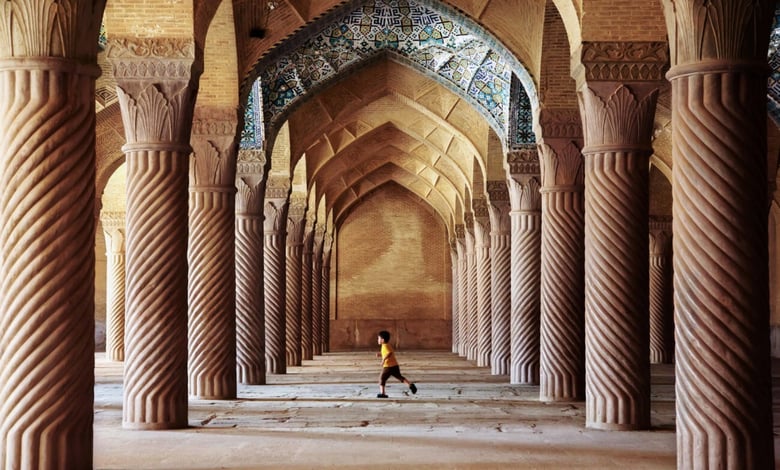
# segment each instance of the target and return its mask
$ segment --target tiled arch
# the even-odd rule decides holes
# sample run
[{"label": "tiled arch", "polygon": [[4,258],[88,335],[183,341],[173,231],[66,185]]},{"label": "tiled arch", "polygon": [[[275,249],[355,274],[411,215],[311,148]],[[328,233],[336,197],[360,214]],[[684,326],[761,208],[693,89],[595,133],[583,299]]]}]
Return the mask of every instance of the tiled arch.
[{"label": "tiled arch", "polygon": [[[390,52],[396,59],[428,72],[449,88],[468,99],[503,138],[514,142],[517,135],[533,141],[531,109],[538,102],[532,79],[523,66],[500,44],[470,20],[450,7],[426,0],[369,0],[353,3],[353,10],[323,19],[311,26],[311,34],[289,39],[287,46],[274,50],[258,63],[262,88],[265,128],[270,129],[302,97],[344,71],[354,67],[382,52]],[[510,112],[510,103],[512,99],[513,72],[517,78],[514,84],[522,98],[517,101],[529,108]],[[257,135],[257,118],[246,122],[245,135]],[[259,142],[242,139],[242,146],[246,147]],[[510,122],[514,128],[509,130]]]}]

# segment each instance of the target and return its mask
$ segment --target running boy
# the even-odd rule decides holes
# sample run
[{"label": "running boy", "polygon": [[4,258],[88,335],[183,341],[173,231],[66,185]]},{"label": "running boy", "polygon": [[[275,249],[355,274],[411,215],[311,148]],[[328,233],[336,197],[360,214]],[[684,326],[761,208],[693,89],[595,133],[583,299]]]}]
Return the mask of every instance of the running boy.
[{"label": "running boy", "polygon": [[381,345],[381,352],[377,353],[377,357],[382,357],[382,371],[380,377],[380,392],[376,398],[389,398],[385,393],[385,387],[388,377],[393,376],[408,386],[412,393],[416,394],[418,388],[401,374],[399,366],[392,348],[388,343],[390,338],[390,332],[382,330],[378,334],[377,342]]}]

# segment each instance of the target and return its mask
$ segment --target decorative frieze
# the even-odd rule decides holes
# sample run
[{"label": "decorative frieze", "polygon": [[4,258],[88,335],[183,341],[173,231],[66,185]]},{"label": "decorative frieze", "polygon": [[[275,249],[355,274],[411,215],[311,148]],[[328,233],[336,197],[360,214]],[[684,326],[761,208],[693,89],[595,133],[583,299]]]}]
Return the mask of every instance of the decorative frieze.
[{"label": "decorative frieze", "polygon": [[162,37],[146,38],[124,37],[109,39],[106,49],[106,56],[112,64],[114,77],[118,80],[130,79],[151,81],[164,80],[189,80],[193,75],[193,65],[195,61],[195,42],[190,38],[166,38]]},{"label": "decorative frieze", "polygon": [[668,43],[661,41],[649,41],[615,42],[611,41],[599,42],[584,41],[579,53],[575,53],[572,59],[572,75],[578,82],[585,81],[659,81],[663,79],[669,63]]},{"label": "decorative frieze", "polygon": [[538,174],[540,170],[539,163],[539,157],[537,149],[535,147],[526,147],[519,149],[513,150],[507,153],[507,161],[509,168],[509,172],[514,175],[521,174]]},{"label": "decorative frieze", "polygon": [[554,138],[561,138],[581,140],[583,135],[582,128],[582,123],[579,109],[575,108],[560,108],[556,109],[544,109],[540,111],[539,118],[539,124],[542,130],[542,139],[547,140]]}]

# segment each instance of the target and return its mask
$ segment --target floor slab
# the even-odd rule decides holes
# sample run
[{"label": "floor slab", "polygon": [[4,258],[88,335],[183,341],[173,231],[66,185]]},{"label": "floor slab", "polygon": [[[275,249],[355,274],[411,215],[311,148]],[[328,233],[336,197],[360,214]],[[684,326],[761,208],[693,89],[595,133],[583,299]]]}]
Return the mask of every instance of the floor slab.
[{"label": "floor slab", "polygon": [[[124,430],[121,425],[122,387],[122,364],[109,362],[98,352],[96,359],[95,416],[95,469],[306,469],[315,468],[366,469],[387,466],[412,466],[416,469],[671,469],[675,468],[674,370],[672,365],[654,365],[652,369],[652,429],[647,431],[611,432],[585,429],[584,402],[539,402],[537,386],[508,385],[508,376],[491,376],[489,370],[448,352],[398,351],[403,374],[418,384],[419,392],[413,396],[404,385],[392,378],[387,388],[388,399],[376,399],[379,364],[372,351],[349,353],[329,353],[289,369],[286,375],[268,375],[268,386],[239,386],[238,401],[189,400],[189,429],[166,431]],[[780,393],[780,382],[775,380],[775,397]],[[776,431],[776,448],[780,442]]]}]

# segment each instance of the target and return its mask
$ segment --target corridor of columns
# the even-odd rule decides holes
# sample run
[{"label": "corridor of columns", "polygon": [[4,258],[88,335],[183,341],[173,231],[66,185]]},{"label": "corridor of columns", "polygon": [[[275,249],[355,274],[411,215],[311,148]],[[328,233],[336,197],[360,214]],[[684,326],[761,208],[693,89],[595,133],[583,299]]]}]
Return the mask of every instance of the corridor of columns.
[{"label": "corridor of columns", "polygon": [[[774,468],[772,356],[780,356],[777,163],[780,146],[780,3],[767,0],[615,0],[595,2],[556,0],[350,0],[216,1],[8,0],[0,41],[1,68],[0,209],[0,453],[3,468],[138,468],[343,465],[313,459],[301,441],[313,427],[331,435],[310,445],[366,467],[375,462],[351,454],[392,454],[396,443],[412,463],[433,467],[550,466],[681,468]],[[381,401],[374,398],[376,332],[389,329],[407,374],[420,378],[421,394]],[[291,437],[284,453],[268,454],[279,433]],[[255,452],[246,460],[218,449]],[[367,447],[349,445],[359,435]]]}]

